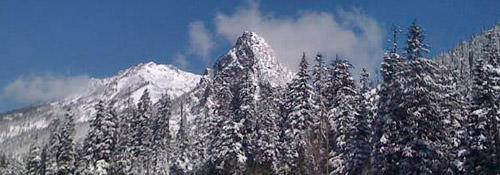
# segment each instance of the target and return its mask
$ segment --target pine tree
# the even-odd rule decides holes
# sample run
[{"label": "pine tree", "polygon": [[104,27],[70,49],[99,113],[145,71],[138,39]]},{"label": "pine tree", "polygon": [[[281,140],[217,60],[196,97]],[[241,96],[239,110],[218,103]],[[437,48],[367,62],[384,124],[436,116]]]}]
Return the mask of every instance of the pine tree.
[{"label": "pine tree", "polygon": [[352,157],[350,156],[355,154],[354,153],[351,147],[355,146],[354,140],[355,128],[354,124],[356,120],[356,117],[358,114],[356,110],[357,94],[353,88],[354,87],[345,86],[340,89],[337,95],[342,96],[336,107],[331,109],[329,113],[329,119],[332,127],[331,130],[331,138],[332,148],[329,154],[329,159],[328,163],[331,168],[330,175],[351,174],[355,174],[351,170],[354,166],[354,162],[351,161]]},{"label": "pine tree", "polygon": [[116,147],[118,134],[117,121],[116,114],[112,111],[111,107],[105,107],[104,101],[99,101],[95,107],[96,112],[95,116],[91,122],[90,126],[90,130],[88,135],[84,143],[84,149],[83,168],[82,172],[85,174],[101,174],[99,175],[111,174],[112,170],[111,166],[113,159],[113,155]]},{"label": "pine tree", "polygon": [[278,172],[279,158],[278,146],[279,138],[279,133],[278,122],[280,118],[280,113],[279,102],[277,98],[279,98],[274,89],[269,83],[260,85],[260,97],[259,102],[257,105],[259,110],[257,119],[256,124],[256,134],[255,138],[256,140],[255,161],[260,172],[266,174],[275,174]]},{"label": "pine tree", "polygon": [[113,173],[117,175],[130,175],[132,170],[132,161],[133,155],[131,150],[132,148],[132,141],[129,139],[132,138],[131,127],[132,118],[136,115],[136,110],[135,106],[132,101],[132,99],[127,99],[124,104],[125,108],[119,115],[119,119],[117,119],[118,123],[118,131],[117,144],[115,149],[113,153],[113,163],[111,168]]},{"label": "pine tree", "polygon": [[177,150],[178,154],[176,155],[175,160],[173,164],[173,170],[175,170],[171,173],[182,175],[189,174],[193,171],[193,157],[194,151],[193,146],[190,139],[190,133],[189,128],[184,110],[184,102],[181,100],[179,129],[176,136]]},{"label": "pine tree", "polygon": [[172,112],[171,105],[172,107],[170,96],[164,94],[158,103],[159,105],[157,113],[153,123],[153,131],[152,150],[155,156],[153,156],[152,165],[153,169],[152,174],[161,175],[165,175],[169,173],[170,164],[169,160],[170,158],[170,146],[169,144],[171,139],[170,132],[170,128],[169,123]]},{"label": "pine tree", "polygon": [[309,82],[311,78],[308,72],[308,64],[304,53],[299,65],[299,70],[289,87],[287,107],[289,107],[287,116],[285,120],[285,125],[284,138],[286,145],[283,152],[284,156],[283,158],[286,163],[286,166],[298,174],[312,174],[313,159],[308,149],[310,146],[310,139],[312,135],[312,129],[314,122],[314,113],[316,109],[313,105],[313,90]]},{"label": "pine tree", "polygon": [[[337,96],[338,100],[335,106],[329,111],[329,119],[331,127],[330,135],[331,139],[331,151],[329,155],[329,165],[331,168],[330,174],[361,174],[366,167],[370,151],[369,142],[370,138],[369,119],[369,108],[365,99],[354,89],[354,83],[349,71],[351,65],[346,61],[337,61],[335,66],[338,84],[343,85],[339,88]],[[367,78],[365,73],[365,78],[361,78],[362,81],[362,85]]]},{"label": "pine tree", "polygon": [[236,122],[242,124],[243,144],[246,158],[251,170],[255,163],[254,157],[256,147],[255,132],[257,116],[256,106],[255,95],[257,88],[254,78],[252,76],[252,69],[248,68],[245,68],[242,70],[243,74],[237,86],[238,89],[236,93],[234,107]]},{"label": "pine tree", "polygon": [[42,167],[42,163],[41,152],[40,148],[34,144],[33,143],[30,147],[30,150],[27,159],[25,173],[23,174],[30,175],[39,175],[43,173]]},{"label": "pine tree", "polygon": [[76,154],[75,145],[73,142],[73,136],[75,132],[75,126],[74,122],[73,115],[69,109],[68,110],[65,115],[65,119],[62,127],[60,133],[60,146],[58,150],[57,165],[57,175],[70,175],[74,174],[76,169],[75,165],[76,161]]},{"label": "pine tree", "polygon": [[406,99],[402,105],[406,109],[406,113],[405,117],[397,120],[399,123],[399,133],[397,141],[395,142],[396,148],[400,148],[401,156],[398,158],[400,173],[407,174],[444,174],[447,168],[448,159],[444,155],[446,152],[446,138],[448,134],[445,121],[446,119],[440,112],[441,106],[440,101],[445,93],[441,90],[442,84],[442,69],[434,61],[422,58],[418,58],[410,62],[404,76],[407,80],[405,92],[403,98]]},{"label": "pine tree", "polygon": [[313,142],[312,147],[314,158],[314,170],[316,174],[323,173],[328,171],[325,165],[327,164],[329,144],[328,137],[328,132],[330,127],[328,121],[328,117],[327,100],[328,94],[326,94],[328,73],[328,69],[325,64],[322,54],[317,54],[315,58],[316,65],[315,63],[312,73],[313,78],[314,96],[314,105],[316,108],[314,122],[313,126],[314,134]]},{"label": "pine tree", "polygon": [[[500,57],[498,50],[498,37],[496,33],[489,31],[491,32],[486,33],[487,44],[483,45],[483,57],[477,60],[473,71],[474,89],[473,87],[474,92],[471,115],[469,117],[469,132],[471,138],[470,153],[468,157],[467,164],[468,173],[479,174],[498,174],[500,171],[499,163],[500,153],[500,146],[498,146],[500,139],[498,115],[500,103],[499,99],[500,97],[500,71],[498,71],[500,67],[499,63]],[[484,60],[488,61],[486,64]]]},{"label": "pine tree", "polygon": [[461,87],[457,86],[462,81],[456,71],[451,70],[441,65],[444,74],[442,87],[443,93],[443,98],[442,98],[439,111],[444,117],[447,130],[446,146],[447,148],[446,152],[448,163],[447,174],[461,174],[465,173],[465,169],[464,165],[467,151],[467,132],[466,122],[468,111],[468,107],[465,95],[461,91]]},{"label": "pine tree", "polygon": [[369,75],[364,67],[360,76],[360,84],[358,100],[357,105],[357,114],[354,121],[354,127],[355,127],[353,140],[354,144],[350,145],[350,149],[352,152],[353,157],[349,158],[352,162],[352,167],[350,172],[353,174],[361,174],[368,166],[370,156],[371,152],[372,128],[372,120],[374,116],[373,105],[371,101],[371,97],[369,83]]},{"label": "pine tree", "polygon": [[218,174],[243,174],[246,170],[245,165],[247,160],[243,146],[243,125],[242,120],[234,115],[234,111],[232,109],[233,95],[229,88],[228,83],[223,79],[222,75],[216,78],[216,84],[214,88],[216,95],[215,100],[215,106],[213,122],[214,128],[215,130],[211,132],[212,138],[213,138],[210,151],[212,168],[213,173]]},{"label": "pine tree", "polygon": [[405,115],[405,110],[400,106],[404,99],[402,98],[405,84],[403,75],[403,71],[406,66],[404,61],[397,52],[397,38],[399,30],[394,28],[393,48],[384,55],[384,59],[382,63],[380,71],[383,79],[378,92],[377,113],[372,125],[374,130],[373,137],[373,160],[372,165],[377,174],[390,174],[397,169],[394,164],[396,156],[391,138],[395,138],[398,135],[396,119],[400,118]]},{"label": "pine tree", "polygon": [[49,140],[46,146],[46,169],[45,171],[46,175],[57,175],[58,170],[59,166],[58,165],[59,149],[61,146],[61,140],[60,142],[61,136],[60,131],[62,127],[60,123],[60,120],[57,119],[53,121],[52,122],[50,126],[50,133]]},{"label": "pine tree", "polygon": [[131,120],[131,124],[130,124],[132,136],[131,150],[133,155],[132,166],[132,170],[134,174],[147,174],[151,173],[151,162],[150,158],[152,150],[151,151],[152,142],[151,144],[152,136],[152,130],[150,126],[152,122],[151,123],[153,112],[153,106],[152,102],[150,98],[148,89],[145,89],[137,105],[137,110],[135,114]]},{"label": "pine tree", "polygon": [[408,30],[407,39],[406,44],[407,44],[406,48],[405,48],[408,60],[413,60],[420,57],[423,57],[423,52],[428,53],[429,51],[429,47],[428,45],[424,43],[425,36],[424,34],[424,30],[416,23],[415,19],[410,26]]}]

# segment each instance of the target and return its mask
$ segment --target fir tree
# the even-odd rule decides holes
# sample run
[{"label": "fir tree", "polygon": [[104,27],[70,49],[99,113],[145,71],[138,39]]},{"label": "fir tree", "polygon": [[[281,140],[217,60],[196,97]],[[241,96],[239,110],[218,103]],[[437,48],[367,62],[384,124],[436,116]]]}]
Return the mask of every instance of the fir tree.
[{"label": "fir tree", "polygon": [[237,86],[238,89],[236,93],[234,107],[236,123],[242,123],[243,145],[249,166],[251,167],[254,166],[254,158],[256,146],[255,136],[255,132],[257,116],[255,95],[257,88],[255,84],[254,78],[252,76],[252,69],[248,68],[245,68],[242,70],[243,74]]},{"label": "fir tree", "polygon": [[30,150],[28,154],[26,165],[25,173],[23,174],[30,175],[39,175],[43,173],[42,166],[42,164],[41,151],[39,147],[33,144],[33,145],[30,146]]},{"label": "fir tree", "polygon": [[61,145],[61,141],[60,140],[61,136],[60,132],[61,128],[60,120],[57,119],[53,121],[52,122],[50,126],[50,133],[49,140],[46,146],[46,167],[45,171],[46,175],[57,175],[57,172],[59,167],[58,165],[59,149]]},{"label": "fir tree", "polygon": [[132,132],[131,125],[132,119],[136,114],[136,110],[135,106],[132,101],[132,99],[125,100],[125,108],[119,115],[119,121],[117,118],[118,124],[118,131],[117,144],[113,153],[113,163],[111,167],[113,174],[120,175],[127,175],[131,174],[132,165],[132,161],[133,155],[131,150],[132,146],[132,142],[130,139],[132,136],[131,130]]},{"label": "fir tree", "polygon": [[440,113],[441,106],[440,102],[443,98],[444,93],[441,88],[443,84],[441,68],[434,61],[422,58],[418,58],[409,63],[404,76],[407,80],[406,87],[403,98],[406,99],[402,105],[406,110],[406,115],[402,118],[397,119],[399,126],[399,135],[395,135],[395,145],[401,155],[397,159],[400,174],[444,174],[447,168],[448,158],[443,155],[447,154],[446,143],[446,138],[448,134],[445,121],[445,116]]},{"label": "fir tree", "polygon": [[216,81],[217,83],[214,90],[216,94],[214,116],[213,122],[215,130],[211,133],[213,137],[211,149],[211,162],[214,174],[242,174],[246,171],[245,167],[247,159],[243,146],[243,125],[242,120],[234,115],[234,111],[232,109],[233,95],[230,90],[227,82],[223,80],[223,76],[218,76]]},{"label": "fir tree", "polygon": [[132,161],[132,171],[137,174],[149,174],[151,171],[151,163],[150,159],[151,153],[151,149],[152,131],[150,126],[151,122],[152,112],[152,103],[149,94],[148,90],[146,89],[141,96],[137,105],[137,111],[131,120],[131,124],[130,124],[132,136],[131,150],[134,157]]},{"label": "fir tree", "polygon": [[[107,110],[103,101],[99,101],[95,107],[96,112],[95,116],[91,122],[89,134],[85,140],[83,154],[84,154],[83,163],[84,166],[82,172],[85,174],[111,174],[112,171],[111,166],[113,160],[112,156],[114,153],[116,147],[118,134],[117,131],[117,120],[114,113],[109,106]],[[99,167],[97,166],[99,161]]]},{"label": "fir tree", "polygon": [[429,47],[428,45],[424,43],[425,36],[424,34],[424,30],[416,23],[415,19],[410,26],[408,30],[407,39],[406,44],[407,44],[406,48],[405,48],[408,60],[412,60],[424,56],[423,53],[428,53],[429,51]]},{"label": "fir tree", "polygon": [[308,64],[304,53],[299,65],[299,71],[290,85],[289,83],[288,101],[286,105],[290,107],[288,110],[288,114],[285,120],[285,124],[284,139],[287,145],[284,149],[284,160],[289,168],[290,167],[293,172],[297,172],[297,174],[310,174],[313,166],[313,160],[312,156],[307,148],[310,148],[310,139],[312,135],[312,129],[314,122],[314,113],[316,109],[313,105],[313,90],[309,82],[311,78],[308,72]]},{"label": "fir tree", "polygon": [[382,63],[380,71],[383,79],[378,92],[377,113],[372,125],[374,129],[373,138],[373,160],[372,165],[377,173],[378,174],[390,174],[393,170],[398,168],[393,164],[395,158],[392,140],[388,139],[390,138],[396,137],[392,135],[397,135],[396,124],[395,120],[406,114],[404,112],[405,110],[400,105],[403,101],[402,94],[405,84],[403,75],[403,71],[406,65],[404,61],[397,52],[397,38],[399,30],[394,28],[393,48],[384,55],[384,59]]},{"label": "fir tree", "polygon": [[325,165],[327,164],[329,143],[327,134],[330,127],[328,123],[327,95],[326,92],[327,86],[328,69],[326,66],[322,55],[318,54],[315,58],[315,63],[312,74],[313,78],[314,96],[314,105],[316,108],[314,121],[313,128],[314,132],[314,136],[312,140],[312,148],[314,156],[314,170],[316,174],[321,173],[328,171]]},{"label": "fir tree", "polygon": [[265,174],[275,174],[278,172],[279,158],[278,146],[279,138],[279,133],[278,122],[280,118],[280,111],[278,98],[279,96],[275,94],[275,90],[271,86],[270,84],[262,84],[260,90],[260,98],[258,105],[259,110],[256,125],[256,142],[255,161],[259,170]]},{"label": "fir tree", "polygon": [[184,110],[184,103],[181,99],[180,116],[179,129],[176,136],[177,150],[178,154],[176,156],[173,167],[174,171],[173,173],[182,175],[191,173],[193,170],[193,152],[194,154],[193,146],[191,143],[189,136],[189,128]]},{"label": "fir tree", "polygon": [[62,127],[60,133],[60,146],[58,150],[57,165],[57,175],[71,175],[75,173],[76,167],[75,168],[76,160],[76,154],[75,145],[73,142],[73,136],[75,132],[75,126],[74,122],[73,115],[69,109],[65,115],[65,119]]},{"label": "fir tree", "polygon": [[170,98],[168,95],[163,95],[158,103],[159,105],[157,113],[153,123],[153,130],[152,151],[155,153],[152,159],[153,172],[151,173],[158,175],[164,175],[169,173],[170,146],[169,145],[171,139],[170,132],[170,128],[169,123],[172,112],[172,106]]},{"label": "fir tree", "polygon": [[[498,50],[498,38],[496,34],[492,32],[488,32],[486,35],[487,43],[483,47],[483,57],[477,60],[473,72],[473,89],[474,91],[471,115],[469,117],[470,146],[470,153],[467,162],[467,173],[478,174],[496,174],[500,172],[499,161],[500,147],[498,144],[500,140],[499,136],[498,115],[500,103],[500,92],[499,88],[500,82],[499,62],[500,56]],[[483,61],[487,59],[487,63]]]}]

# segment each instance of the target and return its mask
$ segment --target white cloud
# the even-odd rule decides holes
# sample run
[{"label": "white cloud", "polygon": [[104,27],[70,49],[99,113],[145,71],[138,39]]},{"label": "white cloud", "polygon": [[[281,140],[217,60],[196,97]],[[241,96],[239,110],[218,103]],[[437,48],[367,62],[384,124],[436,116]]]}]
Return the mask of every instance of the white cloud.
[{"label": "white cloud", "polygon": [[29,104],[50,101],[55,100],[76,94],[76,93],[84,91],[89,85],[90,79],[88,76],[67,76],[48,74],[38,75],[23,76],[19,77],[14,81],[10,83],[4,87],[2,97],[20,103]]},{"label": "white cloud", "polygon": [[174,64],[175,64],[181,68],[188,68],[186,67],[190,64],[189,63],[185,55],[183,54],[176,54],[173,58],[173,60]]},{"label": "white cloud", "polygon": [[215,42],[213,41],[211,36],[205,26],[203,22],[199,21],[195,21],[189,24],[189,53],[199,56],[203,59],[205,60],[208,58],[211,51],[214,47],[215,46]]},{"label": "white cloud", "polygon": [[382,35],[381,28],[377,21],[367,16],[360,11],[355,9],[351,11],[337,10],[333,13],[313,11],[300,11],[296,17],[280,17],[270,14],[261,12],[257,4],[251,1],[248,5],[237,9],[233,14],[228,14],[218,13],[215,18],[216,32],[218,36],[221,36],[229,42],[233,42],[246,30],[255,32],[264,37],[274,50],[281,63],[282,63],[293,70],[297,70],[299,60],[302,52],[306,52],[311,59],[318,51],[332,58],[337,54],[347,58],[358,70],[362,67],[374,68],[378,68],[379,64],[382,59]]}]

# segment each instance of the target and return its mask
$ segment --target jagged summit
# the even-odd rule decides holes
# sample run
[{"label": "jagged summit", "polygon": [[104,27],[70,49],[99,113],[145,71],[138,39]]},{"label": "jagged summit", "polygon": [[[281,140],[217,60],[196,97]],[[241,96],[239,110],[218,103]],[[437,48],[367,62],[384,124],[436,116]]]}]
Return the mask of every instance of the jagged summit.
[{"label": "jagged summit", "polygon": [[225,54],[221,56],[214,66],[216,71],[224,71],[225,69],[246,68],[250,68],[256,70],[259,77],[270,82],[274,86],[278,86],[285,85],[288,80],[291,79],[292,73],[279,63],[272,49],[264,39],[254,32],[245,31],[236,41],[235,45]]}]

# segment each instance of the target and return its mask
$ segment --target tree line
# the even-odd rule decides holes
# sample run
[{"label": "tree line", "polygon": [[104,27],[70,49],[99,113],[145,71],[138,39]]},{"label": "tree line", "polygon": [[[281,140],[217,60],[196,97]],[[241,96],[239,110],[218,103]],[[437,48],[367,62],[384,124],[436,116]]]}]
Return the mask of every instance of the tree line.
[{"label": "tree line", "polygon": [[[348,61],[337,58],[327,65],[321,53],[314,57],[314,66],[310,66],[304,53],[299,64],[299,70],[286,87],[275,87],[259,80],[252,65],[229,71],[220,71],[207,83],[203,117],[195,121],[195,128],[189,126],[181,104],[181,115],[177,132],[173,133],[169,124],[172,113],[172,99],[165,94],[156,104],[152,102],[146,89],[136,105],[130,100],[126,108],[118,112],[107,102],[101,101],[97,103],[88,134],[81,145],[76,145],[73,139],[74,129],[73,116],[69,110],[62,121],[56,120],[51,125],[52,130],[47,145],[40,148],[37,144],[31,147],[25,166],[25,174],[35,175],[100,175],[111,174],[115,175],[144,174],[150,175],[177,174],[288,174],[304,175],[313,174],[343,175],[378,174],[500,174],[500,117],[500,58],[498,33],[487,31],[485,35],[487,40],[482,49],[483,53],[475,58],[470,78],[462,78],[458,72],[424,56],[430,47],[424,43],[424,30],[414,21],[408,28],[406,44],[401,53],[397,43],[398,29],[394,29],[393,47],[386,52],[380,70],[382,81],[374,86],[365,68],[361,71],[358,84],[353,78],[351,71],[352,66]],[[238,79],[233,78],[238,71]]]}]

